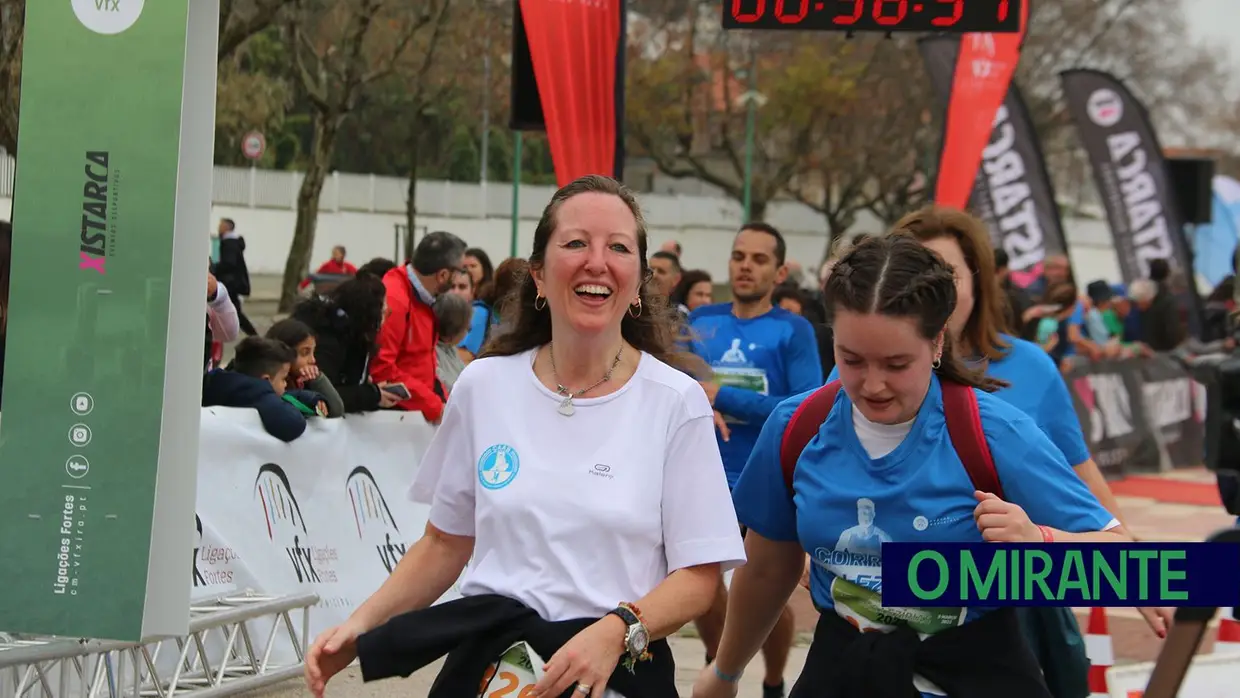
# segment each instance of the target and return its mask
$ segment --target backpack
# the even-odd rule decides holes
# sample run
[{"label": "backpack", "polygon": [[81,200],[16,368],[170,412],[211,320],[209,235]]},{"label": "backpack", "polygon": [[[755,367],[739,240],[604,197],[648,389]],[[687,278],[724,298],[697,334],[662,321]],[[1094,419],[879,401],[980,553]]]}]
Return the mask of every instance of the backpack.
[{"label": "backpack", "polygon": [[[1090,664],[1078,623],[1071,608],[1023,607],[1017,609],[1026,641],[1041,666],[1048,687],[1055,698],[1085,698],[1088,694]],[[977,490],[1005,497],[983,429],[976,395],[970,386],[942,380],[941,385],[947,429],[953,446]],[[800,404],[794,412],[783,434],[780,455],[784,478],[790,499],[794,493],[793,484],[796,465],[802,452],[828,418],[841,387],[837,379],[815,391]]]},{"label": "backpack", "polygon": [[[943,381],[941,385],[948,432],[954,447],[977,490],[1005,497],[982,427],[976,395],[971,387],[953,382]],[[840,381],[836,380],[815,391],[800,404],[794,412],[784,433],[781,444],[781,464],[789,494],[793,495],[793,478],[797,462],[804,449],[817,433],[829,415],[841,387]]]}]

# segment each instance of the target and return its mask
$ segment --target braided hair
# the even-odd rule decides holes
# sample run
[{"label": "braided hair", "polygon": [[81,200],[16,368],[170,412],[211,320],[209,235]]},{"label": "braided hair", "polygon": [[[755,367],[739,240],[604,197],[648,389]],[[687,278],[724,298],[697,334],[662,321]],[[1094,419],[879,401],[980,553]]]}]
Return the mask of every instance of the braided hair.
[{"label": "braided hair", "polygon": [[851,249],[836,263],[824,289],[828,323],[832,323],[840,309],[860,314],[875,314],[916,320],[921,337],[931,341],[942,335],[944,340],[940,364],[935,370],[941,379],[992,392],[1008,386],[1005,382],[985,376],[985,371],[969,369],[955,353],[949,332],[945,332],[946,325],[956,306],[956,289],[953,271],[940,257],[907,234],[896,233],[867,239]]}]

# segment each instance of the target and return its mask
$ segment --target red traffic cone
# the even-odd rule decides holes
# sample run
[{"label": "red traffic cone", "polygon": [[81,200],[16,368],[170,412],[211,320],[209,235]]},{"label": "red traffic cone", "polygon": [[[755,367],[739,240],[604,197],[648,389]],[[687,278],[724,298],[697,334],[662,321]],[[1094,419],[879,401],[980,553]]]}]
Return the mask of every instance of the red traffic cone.
[{"label": "red traffic cone", "polygon": [[1236,609],[1222,609],[1219,625],[1217,638],[1213,648],[1213,654],[1240,654],[1240,621],[1235,620]]},{"label": "red traffic cone", "polygon": [[1111,698],[1106,676],[1107,671],[1114,663],[1114,653],[1112,639],[1109,632],[1105,608],[1091,608],[1084,640],[1087,654],[1090,661],[1089,680],[1090,698]]}]

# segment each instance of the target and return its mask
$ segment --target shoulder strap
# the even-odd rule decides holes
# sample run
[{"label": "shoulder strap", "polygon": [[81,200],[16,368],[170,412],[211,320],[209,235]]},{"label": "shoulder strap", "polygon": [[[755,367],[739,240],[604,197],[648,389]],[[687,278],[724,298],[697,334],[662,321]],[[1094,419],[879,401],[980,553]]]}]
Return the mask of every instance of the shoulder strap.
[{"label": "shoulder strap", "polygon": [[947,427],[952,444],[971,479],[976,489],[1005,498],[1003,490],[982,426],[976,394],[971,386],[942,380],[941,385]]},{"label": "shoulder strap", "polygon": [[817,433],[829,415],[842,384],[836,380],[813,392],[797,407],[784,431],[780,452],[781,464],[785,482],[790,496],[793,494],[793,479],[796,466],[802,452]]}]

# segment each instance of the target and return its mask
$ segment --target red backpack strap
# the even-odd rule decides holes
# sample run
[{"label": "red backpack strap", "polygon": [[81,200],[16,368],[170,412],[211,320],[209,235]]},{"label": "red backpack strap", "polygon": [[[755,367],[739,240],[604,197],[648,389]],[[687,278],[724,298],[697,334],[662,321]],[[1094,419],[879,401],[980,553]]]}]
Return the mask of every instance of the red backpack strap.
[{"label": "red backpack strap", "polygon": [[1005,498],[1002,486],[982,426],[977,396],[971,386],[942,380],[941,385],[947,428],[954,448],[977,490],[994,494],[1001,498]]},{"label": "red backpack strap", "polygon": [[830,413],[841,386],[840,382],[836,380],[811,393],[796,409],[785,429],[782,440],[780,453],[781,463],[785,481],[790,497],[793,492],[793,480],[795,469],[801,453],[818,432]]}]

